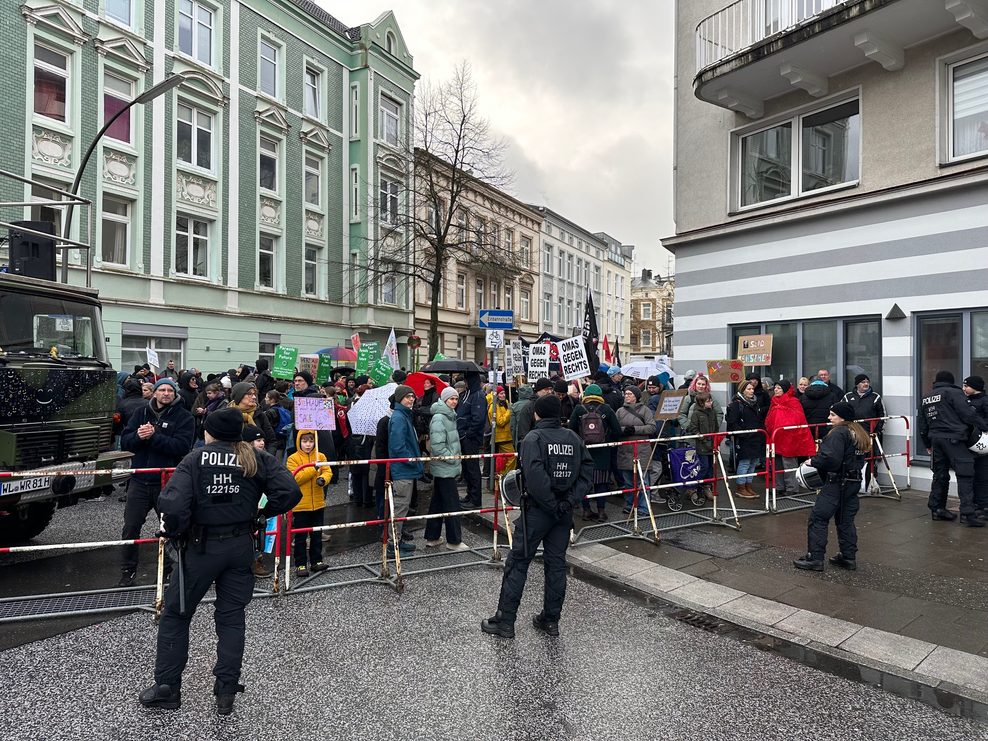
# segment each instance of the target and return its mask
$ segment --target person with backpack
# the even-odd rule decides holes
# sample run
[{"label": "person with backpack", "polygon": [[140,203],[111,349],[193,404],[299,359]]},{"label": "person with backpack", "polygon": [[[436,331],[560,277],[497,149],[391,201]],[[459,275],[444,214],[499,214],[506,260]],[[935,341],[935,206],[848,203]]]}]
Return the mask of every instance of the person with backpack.
[{"label": "person with backpack", "polygon": [[274,444],[267,447],[268,451],[281,462],[288,447],[288,439],[292,430],[293,421],[291,411],[284,406],[284,397],[276,390],[271,389],[265,396],[265,404],[266,408],[263,413],[274,432],[276,438]]},{"label": "person with backpack", "polygon": [[[569,429],[577,433],[587,446],[608,442],[615,442],[620,438],[621,428],[614,410],[606,404],[601,392],[601,388],[596,384],[589,384],[585,389],[581,402],[574,409],[569,422]],[[608,447],[596,447],[589,450],[592,461],[592,485],[594,493],[602,493],[611,490],[611,459],[612,449]],[[582,500],[582,519],[606,521],[606,502],[604,496],[593,500],[595,508],[588,497]]]},{"label": "person with backpack", "polygon": [[[624,404],[616,412],[617,419],[621,427],[621,441],[648,440],[655,437],[656,431],[654,416],[641,400],[641,390],[634,386],[629,386],[624,389]],[[632,489],[635,485],[635,459],[640,462],[646,477],[645,486],[649,486],[648,473],[645,469],[650,459],[651,446],[626,444],[618,447],[616,461],[618,470],[622,478],[623,489]],[[630,512],[635,500],[635,491],[625,491],[625,514]],[[637,498],[639,515],[648,515],[648,505],[640,491]]]}]

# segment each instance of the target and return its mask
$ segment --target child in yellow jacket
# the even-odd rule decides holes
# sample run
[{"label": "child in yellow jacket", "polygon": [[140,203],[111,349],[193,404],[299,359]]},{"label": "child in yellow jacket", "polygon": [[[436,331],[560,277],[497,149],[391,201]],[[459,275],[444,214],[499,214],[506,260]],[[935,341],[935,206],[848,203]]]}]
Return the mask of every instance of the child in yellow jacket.
[{"label": "child in yellow jacket", "polygon": [[[488,396],[488,418],[492,425],[497,453],[515,453],[510,429],[511,410],[508,404],[505,389],[501,386],[497,386],[496,391]],[[516,458],[497,458],[496,471],[503,473],[513,470],[516,466]]]},{"label": "child in yellow jacket", "polygon": [[[316,432],[309,430],[298,430],[296,437],[296,451],[287,460],[287,468],[293,472],[302,494],[300,502],[293,510],[293,528],[318,527],[324,525],[325,487],[332,474],[330,466],[310,467],[297,471],[295,470],[308,463],[326,462],[327,458],[322,452],[316,453]],[[320,572],[328,568],[322,559],[322,537],[320,532],[296,533],[293,540],[293,559],[295,563],[295,575],[299,577],[308,576],[310,572],[309,563],[313,572]]]}]

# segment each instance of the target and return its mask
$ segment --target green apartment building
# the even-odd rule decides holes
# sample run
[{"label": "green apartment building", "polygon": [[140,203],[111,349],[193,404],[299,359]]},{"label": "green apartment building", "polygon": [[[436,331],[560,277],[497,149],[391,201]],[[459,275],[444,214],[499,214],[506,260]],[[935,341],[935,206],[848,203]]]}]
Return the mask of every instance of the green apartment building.
[{"label": "green apartment building", "polygon": [[[146,346],[156,349],[163,365],[171,357],[177,366],[219,370],[272,354],[277,343],[298,346],[303,353],[335,345],[347,346],[352,331],[382,341],[393,326],[400,338],[412,328],[411,291],[389,276],[369,278],[362,269],[374,249],[378,222],[397,222],[412,165],[413,96],[417,73],[392,12],[351,29],[308,0],[0,0],[0,38],[4,47],[0,87],[5,104],[0,167],[35,180],[35,185],[0,180],[0,201],[29,203],[53,198],[49,188],[68,190],[85,150],[105,121],[125,104],[172,73],[186,76],[181,86],[124,114],[100,141],[84,173],[80,193],[94,205],[75,209],[70,236],[94,248],[69,252],[69,282],[84,285],[88,260],[102,299],[110,360],[120,369],[144,362]],[[65,211],[40,205],[4,209],[3,220],[51,219],[60,233]]]}]

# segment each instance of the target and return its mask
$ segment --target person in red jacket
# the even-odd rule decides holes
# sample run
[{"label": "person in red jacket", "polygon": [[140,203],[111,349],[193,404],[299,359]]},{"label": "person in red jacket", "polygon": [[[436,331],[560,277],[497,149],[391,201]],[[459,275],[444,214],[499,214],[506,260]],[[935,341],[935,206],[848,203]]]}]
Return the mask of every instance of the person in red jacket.
[{"label": "person in red jacket", "polygon": [[[798,459],[815,455],[816,447],[813,437],[807,426],[807,420],[801,403],[795,396],[792,384],[784,379],[775,383],[765,426],[771,442],[774,438],[777,470],[784,476],[776,475],[776,489],[781,488],[779,484],[784,482],[785,495],[789,495],[798,493],[795,471]],[[780,429],[800,425],[799,429]]]}]

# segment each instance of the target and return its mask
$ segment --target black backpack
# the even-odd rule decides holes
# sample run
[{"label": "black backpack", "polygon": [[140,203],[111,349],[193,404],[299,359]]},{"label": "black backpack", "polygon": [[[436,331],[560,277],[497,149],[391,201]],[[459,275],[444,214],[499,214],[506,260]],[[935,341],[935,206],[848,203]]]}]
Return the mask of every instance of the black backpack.
[{"label": "black backpack", "polygon": [[582,416],[580,422],[580,435],[585,444],[589,445],[602,443],[606,441],[605,423],[603,417],[599,411],[600,404],[595,404],[591,407],[585,407],[586,411]]}]

